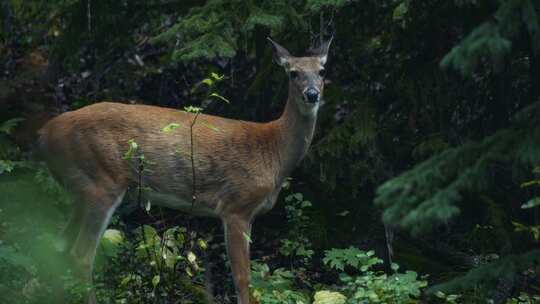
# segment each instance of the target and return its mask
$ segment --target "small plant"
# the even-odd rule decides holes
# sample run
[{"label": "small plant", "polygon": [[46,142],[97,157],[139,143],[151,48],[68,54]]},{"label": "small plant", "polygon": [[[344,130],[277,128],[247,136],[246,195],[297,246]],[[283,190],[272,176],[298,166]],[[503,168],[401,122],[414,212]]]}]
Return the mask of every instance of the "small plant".
[{"label": "small plant", "polygon": [[338,292],[329,291],[325,290],[323,290],[315,293],[314,297],[314,301],[313,304],[345,304],[347,300],[347,298],[342,294]]},{"label": "small plant", "polygon": [[14,118],[0,123],[0,174],[12,172],[16,167],[27,167],[29,162],[21,159],[21,152],[18,146],[13,143],[8,137],[23,119],[21,118]]},{"label": "small plant", "polygon": [[[524,232],[530,234],[533,238],[535,242],[540,242],[540,225],[526,225],[516,221],[512,221],[512,223],[516,232]],[[520,207],[523,209],[531,209],[540,206],[540,196],[536,196],[525,203]],[[536,186],[536,187],[540,186],[540,178],[525,182],[520,187],[525,188]],[[540,174],[540,166],[536,166],[532,172],[536,174]]]},{"label": "small plant", "polygon": [[191,244],[187,238],[186,229],[182,227],[172,227],[160,233],[151,226],[143,225],[133,231],[133,235],[129,239],[119,230],[109,229],[105,232],[100,245],[101,257],[109,260],[100,278],[101,285],[117,287],[113,290],[102,288],[100,297],[103,301],[114,299],[120,303],[145,303],[149,302],[162,303],[173,300],[183,303],[200,303],[205,297],[203,283],[204,268],[200,267],[199,255],[205,251],[207,247],[206,240],[198,239]]},{"label": "small plant", "polygon": [[[381,271],[374,270],[373,267],[384,262],[375,256],[373,251],[365,252],[353,247],[346,249],[334,249],[327,251],[323,263],[340,272],[340,281],[345,285],[340,288],[342,293],[348,297],[347,304],[354,304],[375,303],[396,304],[417,303],[422,289],[427,286],[427,281],[420,279],[415,271],[407,271],[403,273],[398,272],[399,267],[395,262],[392,266],[393,274],[389,275]],[[344,272],[347,268],[360,272],[355,275],[350,275]]]},{"label": "small plant", "polygon": [[306,304],[310,303],[307,296],[303,293],[296,290],[292,290],[293,286],[293,281],[295,277],[294,273],[283,268],[279,268],[271,272],[268,265],[254,262],[252,264],[252,275],[251,286],[252,294],[256,301],[261,304]]},{"label": "small plant", "polygon": [[540,295],[531,295],[523,292],[517,297],[515,297],[507,300],[506,304],[535,304],[540,303]]},{"label": "small plant", "polygon": [[286,238],[281,240],[281,244],[279,251],[283,256],[299,258],[304,265],[308,264],[314,252],[310,240],[306,237],[308,228],[309,228],[310,218],[306,213],[312,206],[311,202],[304,199],[303,193],[293,193],[285,197],[286,204],[285,208],[288,224],[288,233]]}]

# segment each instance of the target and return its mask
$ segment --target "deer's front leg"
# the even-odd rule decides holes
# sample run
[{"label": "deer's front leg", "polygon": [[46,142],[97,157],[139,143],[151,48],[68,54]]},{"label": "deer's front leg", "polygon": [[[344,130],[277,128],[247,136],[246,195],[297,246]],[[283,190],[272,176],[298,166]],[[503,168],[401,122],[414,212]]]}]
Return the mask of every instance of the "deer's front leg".
[{"label": "deer's front leg", "polygon": [[227,216],[223,218],[225,233],[225,239],[229,258],[231,265],[234,282],[237,291],[238,301],[239,304],[249,304],[250,263],[249,244],[249,237],[251,230],[251,219],[247,217],[233,215],[235,216]]}]

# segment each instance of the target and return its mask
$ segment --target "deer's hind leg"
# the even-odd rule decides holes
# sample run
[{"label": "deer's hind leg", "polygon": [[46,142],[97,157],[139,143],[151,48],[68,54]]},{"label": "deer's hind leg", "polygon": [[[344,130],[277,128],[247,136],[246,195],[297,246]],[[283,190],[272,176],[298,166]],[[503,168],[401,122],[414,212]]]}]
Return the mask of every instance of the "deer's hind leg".
[{"label": "deer's hind leg", "polygon": [[[70,258],[74,261],[75,271],[81,281],[86,284],[92,285],[92,274],[96,252],[98,245],[103,233],[107,227],[114,212],[121,203],[127,188],[114,183],[112,180],[108,179],[99,183],[91,182],[86,183],[76,189],[76,210],[71,225],[66,229],[74,229],[76,236],[69,249]],[[92,289],[90,290],[88,303],[96,303],[95,295]]]},{"label": "deer's hind leg", "polygon": [[62,238],[65,243],[63,250],[67,255],[75,242],[78,235],[83,214],[84,209],[82,204],[73,204],[73,209],[69,218],[69,220],[62,232]]}]

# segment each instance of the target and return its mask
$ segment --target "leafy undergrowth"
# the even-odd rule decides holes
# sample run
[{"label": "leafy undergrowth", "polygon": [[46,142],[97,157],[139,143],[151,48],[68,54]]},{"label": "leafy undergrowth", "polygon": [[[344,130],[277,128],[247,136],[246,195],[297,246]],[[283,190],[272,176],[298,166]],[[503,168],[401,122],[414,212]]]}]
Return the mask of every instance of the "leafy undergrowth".
[{"label": "leafy undergrowth", "polygon": [[[74,280],[69,263],[63,254],[65,245],[59,237],[59,233],[66,220],[65,210],[69,209],[68,198],[50,178],[47,172],[42,169],[29,167],[1,175],[1,191],[8,195],[1,198],[2,220],[2,243],[0,249],[0,285],[2,302],[19,303],[32,303],[56,302],[59,296],[68,303],[77,303],[82,300],[85,288]],[[296,261],[295,267],[283,267],[271,270],[265,262],[253,261],[251,290],[254,303],[268,304],[275,303],[315,303],[319,304],[346,303],[416,303],[427,282],[412,271],[398,272],[398,267],[394,264],[394,273],[386,274],[381,268],[382,260],[374,256],[373,251],[363,251],[353,247],[346,249],[335,249],[327,250],[322,261],[326,268],[322,270],[325,276],[337,278],[333,284],[319,284],[315,278],[306,277],[307,269],[321,261],[314,261],[314,252],[308,239],[302,234],[309,219],[305,212],[312,205],[298,193],[291,193],[285,200],[291,233],[282,237],[280,251],[281,257]],[[211,236],[199,236],[180,226],[157,229],[149,225],[143,225],[131,230],[116,219],[115,228],[106,230],[100,245],[96,267],[96,292],[101,303],[206,303],[205,264],[202,260],[207,251],[224,251],[223,244],[214,241]],[[230,291],[224,295],[215,295],[223,303],[234,303],[234,296]],[[232,281],[228,278],[227,284],[232,286]]]},{"label": "leafy undergrowth", "polygon": [[[375,255],[374,251],[364,251],[354,247],[343,249],[334,248],[324,252],[322,260],[317,260],[317,255],[304,233],[310,219],[307,212],[311,205],[301,193],[290,193],[285,198],[289,232],[280,241],[279,255],[275,260],[253,261],[252,266],[251,294],[253,303],[266,304],[289,303],[293,304],[386,303],[420,303],[423,289],[428,285],[426,277],[422,277],[413,271],[400,271],[398,264],[393,264],[390,274],[383,271],[383,261]],[[122,224],[117,224],[118,229],[110,229],[106,231],[101,246],[102,260],[109,261],[102,266],[100,296],[104,302],[127,303],[206,303],[206,290],[205,271],[204,265],[199,262],[210,251],[223,251],[223,245],[211,238],[194,236],[182,227],[173,227],[159,231],[149,226],[143,226],[132,231],[122,231]],[[234,303],[233,294],[219,295],[219,303]],[[455,295],[445,296],[441,299],[434,298],[440,303],[450,303],[459,297]],[[274,267],[279,261],[295,261],[286,266]],[[316,272],[307,271],[321,263],[324,267]],[[324,284],[319,281],[321,275],[332,280],[325,279]],[[232,285],[229,274],[227,284]],[[318,276],[309,276],[315,272]]]},{"label": "leafy undergrowth", "polygon": [[[394,263],[389,271],[384,271],[383,262],[373,251],[351,247],[343,249],[333,248],[321,252],[314,249],[309,238],[311,203],[300,193],[296,193],[286,186],[284,199],[287,229],[272,242],[280,247],[273,253],[252,262],[251,297],[254,304],[350,304],[373,303],[407,304],[418,303],[485,303],[485,299],[475,302],[463,295],[439,292],[427,294],[428,278],[409,270],[402,270]],[[214,232],[198,234],[187,226],[164,225],[159,219],[150,224],[125,224],[116,216],[111,228],[106,231],[99,247],[95,275],[95,289],[99,303],[207,303],[210,295],[220,304],[236,303],[235,296],[222,238]],[[0,268],[0,303],[30,304],[47,303],[82,303],[88,287],[77,281],[65,253],[66,245],[59,236],[70,208],[70,198],[39,163],[32,163],[1,134],[10,132],[0,124],[0,138],[5,143],[0,148]],[[507,300],[507,304],[530,304],[540,301],[538,296],[522,293]],[[210,275],[208,261],[215,265],[216,273]],[[536,236],[534,227],[523,226],[526,231]],[[533,201],[528,208],[537,206]]]}]

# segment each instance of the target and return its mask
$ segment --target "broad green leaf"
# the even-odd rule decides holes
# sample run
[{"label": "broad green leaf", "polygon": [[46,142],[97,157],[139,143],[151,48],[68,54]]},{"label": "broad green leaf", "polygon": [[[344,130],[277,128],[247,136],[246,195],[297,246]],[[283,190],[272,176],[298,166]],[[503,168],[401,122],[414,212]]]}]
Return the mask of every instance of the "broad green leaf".
[{"label": "broad green leaf", "polygon": [[314,300],[313,304],[345,304],[347,299],[344,295],[338,292],[323,290],[321,291],[317,291],[314,296]]},{"label": "broad green leaf", "polygon": [[169,124],[162,129],[162,132],[167,133],[169,133],[173,131],[179,127],[180,127],[180,124],[176,123],[171,123]]},{"label": "broad green leaf", "polygon": [[125,238],[123,232],[119,230],[113,229],[106,229],[100,241],[99,247],[104,256],[111,258],[116,258],[120,251],[122,246],[125,242]]}]

